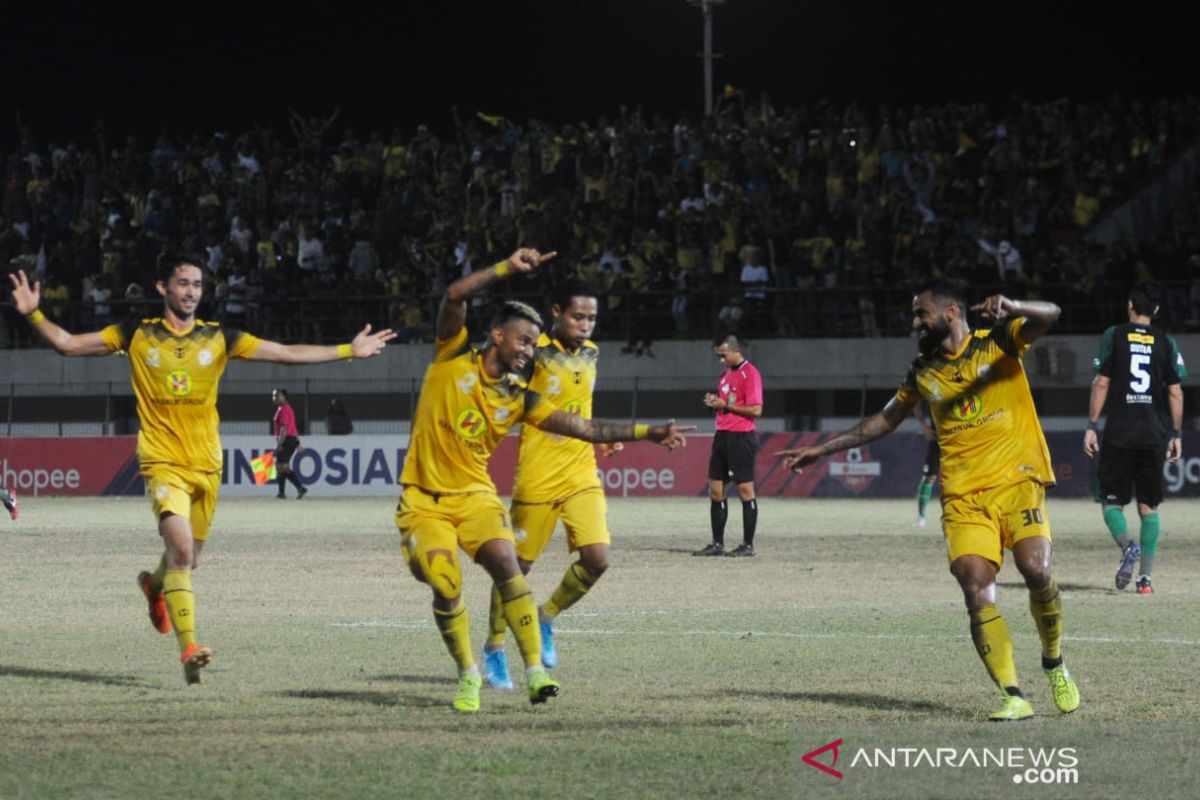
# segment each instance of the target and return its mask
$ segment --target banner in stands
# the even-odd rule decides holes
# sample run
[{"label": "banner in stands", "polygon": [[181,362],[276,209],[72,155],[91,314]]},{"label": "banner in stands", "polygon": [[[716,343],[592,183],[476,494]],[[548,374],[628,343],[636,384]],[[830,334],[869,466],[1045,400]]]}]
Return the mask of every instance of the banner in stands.
[{"label": "banner in stands", "polygon": [[80,496],[141,494],[145,491],[137,469],[135,453],[136,441],[135,437],[71,437],[65,438],[40,437],[36,438],[0,438],[0,485],[15,491],[21,496]]},{"label": "banner in stands", "polygon": [[[301,436],[301,448],[292,458],[291,465],[297,476],[310,492],[309,498],[324,496],[376,496],[397,498],[399,494],[397,483],[409,442],[408,435]],[[273,497],[278,489],[273,481],[263,485],[255,484],[250,462],[259,455],[272,450],[273,440],[267,436],[222,436],[225,457],[225,469],[222,479],[222,496],[246,496]],[[289,485],[286,490],[289,496],[295,496],[295,488]]]},{"label": "banner in stands", "polygon": [[[797,475],[786,470],[773,458],[776,451],[814,444],[830,436],[816,433],[760,434],[756,486],[759,496],[854,498],[901,498],[915,495],[928,445],[919,434],[899,433],[820,461]],[[137,468],[134,437],[0,438],[0,483],[22,495],[141,495],[145,490]],[[397,480],[407,453],[408,436],[304,436],[304,449],[294,456],[292,465],[313,499],[325,496],[398,496]],[[711,435],[690,436],[687,448],[670,452],[648,442],[629,443],[620,454],[598,460],[601,482],[610,497],[706,496]],[[223,439],[226,467],[222,480],[222,496],[274,496],[275,485],[255,485],[250,461],[272,447],[267,436],[230,436]],[[1053,496],[1090,497],[1095,464],[1082,454],[1082,433],[1058,432],[1047,434],[1058,483]],[[1200,455],[1186,455],[1200,452],[1200,433],[1185,433],[1182,463],[1164,465],[1167,496],[1200,497]],[[491,473],[501,495],[511,493],[518,439],[509,436],[490,460]]]}]

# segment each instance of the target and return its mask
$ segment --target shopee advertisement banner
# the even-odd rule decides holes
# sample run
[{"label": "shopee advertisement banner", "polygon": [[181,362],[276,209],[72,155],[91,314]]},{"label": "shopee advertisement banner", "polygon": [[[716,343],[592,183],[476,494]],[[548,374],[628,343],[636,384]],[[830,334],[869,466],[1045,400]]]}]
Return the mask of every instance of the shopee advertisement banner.
[{"label": "shopee advertisement banner", "polygon": [[[759,434],[756,485],[759,496],[855,498],[898,498],[915,496],[928,446],[919,434],[900,433],[827,458],[797,474],[784,469],[773,455],[776,451],[816,444],[830,435],[815,433]],[[0,438],[0,483],[24,495],[140,495],[145,491],[136,463],[136,437]],[[304,449],[293,457],[293,467],[313,499],[323,496],[395,496],[409,441],[406,435],[377,436],[353,435],[303,437]],[[598,459],[599,476],[609,497],[706,496],[711,435],[690,436],[687,448],[670,452],[649,442],[630,443],[614,457]],[[270,497],[276,490],[275,484],[255,485],[250,461],[273,447],[269,436],[228,436],[223,439],[226,466],[222,479],[222,495]],[[1083,455],[1081,432],[1047,433],[1058,484],[1052,496],[1090,496],[1096,464]],[[1163,466],[1167,497],[1200,497],[1200,453],[1200,434],[1185,434],[1183,461]],[[506,438],[490,461],[490,471],[501,495],[511,493],[518,446],[517,437]]]},{"label": "shopee advertisement banner", "polygon": [[0,438],[0,484],[25,496],[60,495],[68,496],[142,494],[144,490],[136,465],[136,437],[66,437],[62,438],[34,437],[30,438]]}]

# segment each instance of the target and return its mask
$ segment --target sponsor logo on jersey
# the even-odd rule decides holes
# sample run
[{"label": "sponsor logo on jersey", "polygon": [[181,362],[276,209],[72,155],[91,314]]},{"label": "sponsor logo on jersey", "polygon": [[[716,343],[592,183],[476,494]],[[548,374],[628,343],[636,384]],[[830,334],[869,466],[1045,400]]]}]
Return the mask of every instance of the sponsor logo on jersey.
[{"label": "sponsor logo on jersey", "polygon": [[981,414],[984,406],[982,400],[976,393],[966,393],[952,400],[949,409],[950,413],[956,420],[964,422],[973,420]]},{"label": "sponsor logo on jersey", "polygon": [[181,369],[172,371],[166,375],[165,380],[166,390],[174,397],[184,397],[190,394],[194,388],[194,384],[192,379],[190,373]]},{"label": "sponsor logo on jersey", "polygon": [[1127,341],[1142,344],[1154,344],[1155,340],[1154,336],[1150,334],[1144,334],[1133,332],[1129,332],[1127,335]]},{"label": "sponsor logo on jersey", "polygon": [[487,421],[483,414],[476,408],[468,408],[459,412],[455,421],[455,430],[458,435],[469,440],[474,440],[479,438],[487,432]]}]

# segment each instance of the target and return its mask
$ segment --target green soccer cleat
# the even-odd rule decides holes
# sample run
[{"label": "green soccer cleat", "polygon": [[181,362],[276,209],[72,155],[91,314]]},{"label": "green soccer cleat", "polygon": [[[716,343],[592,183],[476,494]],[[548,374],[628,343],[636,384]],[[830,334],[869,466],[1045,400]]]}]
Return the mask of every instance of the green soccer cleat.
[{"label": "green soccer cleat", "polygon": [[539,704],[544,703],[551,698],[558,697],[560,690],[560,684],[552,679],[548,672],[540,669],[528,677],[528,693],[531,704]]},{"label": "green soccer cleat", "polygon": [[460,712],[475,712],[480,710],[480,695],[482,683],[482,677],[477,674],[468,674],[461,677],[456,695],[453,701],[453,707]]},{"label": "green soccer cleat", "polygon": [[1017,721],[1028,719],[1034,717],[1034,711],[1030,703],[1023,697],[1002,692],[1003,702],[1001,708],[994,712],[989,717],[990,721],[1000,722]]},{"label": "green soccer cleat", "polygon": [[1061,713],[1071,713],[1079,707],[1080,697],[1077,685],[1064,665],[1060,665],[1051,669],[1044,670],[1049,681],[1056,706]]}]

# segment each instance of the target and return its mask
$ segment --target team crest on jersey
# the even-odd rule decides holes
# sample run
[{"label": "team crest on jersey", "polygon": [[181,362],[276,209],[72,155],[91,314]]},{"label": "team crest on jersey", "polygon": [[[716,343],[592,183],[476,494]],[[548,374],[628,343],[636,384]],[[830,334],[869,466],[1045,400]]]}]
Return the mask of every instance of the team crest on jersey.
[{"label": "team crest on jersey", "polygon": [[167,391],[174,397],[184,397],[190,394],[193,390],[194,386],[190,373],[185,370],[174,370],[166,375],[165,382]]},{"label": "team crest on jersey", "polygon": [[161,366],[161,357],[158,348],[151,348],[146,352],[145,360],[147,365],[153,368],[157,368]]},{"label": "team crest on jersey", "polygon": [[206,367],[212,364],[213,360],[213,355],[210,349],[205,348],[198,353],[198,360],[201,366],[205,366]]},{"label": "team crest on jersey", "polygon": [[975,393],[966,393],[952,400],[949,407],[950,414],[958,421],[967,422],[973,420],[983,412],[983,400]]},{"label": "team crest on jersey", "polygon": [[462,437],[468,440],[476,440],[486,433],[488,427],[486,417],[477,408],[469,408],[461,410],[455,419],[455,431]]},{"label": "team crest on jersey", "polygon": [[833,457],[829,464],[829,475],[855,494],[863,492],[882,472],[882,462],[872,461],[868,447],[850,449]]}]

